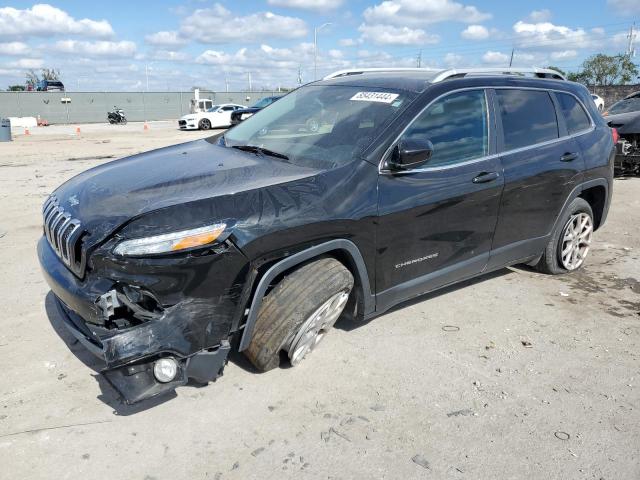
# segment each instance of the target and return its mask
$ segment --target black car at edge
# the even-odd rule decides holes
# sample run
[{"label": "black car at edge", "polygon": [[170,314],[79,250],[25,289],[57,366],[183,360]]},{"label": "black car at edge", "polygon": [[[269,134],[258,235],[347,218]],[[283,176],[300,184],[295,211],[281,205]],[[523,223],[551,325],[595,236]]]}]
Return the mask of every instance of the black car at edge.
[{"label": "black car at edge", "polygon": [[594,232],[605,222],[610,202],[615,151],[612,133],[584,87],[546,71],[530,69],[534,76],[418,71],[353,71],[300,87],[220,136],[163,148],[97,166],[65,182],[43,204],[44,234],[38,244],[39,261],[65,323],[74,336],[105,362],[104,376],[130,404],[172,390],[192,379],[205,384],[221,375],[231,348],[243,351],[257,369],[264,371],[278,366],[284,354],[294,366],[326,335],[339,316],[358,322],[381,314],[399,303],[433,290],[511,265],[526,263],[552,275],[576,270],[584,263]]},{"label": "black car at edge", "polygon": [[237,110],[231,113],[231,125],[235,125],[250,117],[254,114],[278,100],[282,96],[272,96],[268,97],[265,97],[259,100],[257,103],[250,107]]}]

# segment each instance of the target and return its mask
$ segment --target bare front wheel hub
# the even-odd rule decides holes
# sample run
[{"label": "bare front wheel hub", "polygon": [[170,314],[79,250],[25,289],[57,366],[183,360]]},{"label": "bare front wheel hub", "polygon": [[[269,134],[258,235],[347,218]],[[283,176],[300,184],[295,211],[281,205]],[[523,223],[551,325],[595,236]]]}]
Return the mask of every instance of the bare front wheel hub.
[{"label": "bare front wheel hub", "polygon": [[593,223],[590,215],[581,212],[571,216],[564,229],[563,233],[560,256],[561,263],[564,268],[569,271],[578,269],[583,263],[589,250],[591,242],[593,230]]},{"label": "bare front wheel hub", "polygon": [[296,366],[303,360],[306,355],[316,347],[341,314],[345,307],[349,296],[349,291],[343,290],[333,295],[327,300],[306,319],[298,330],[286,344],[285,349],[288,353],[291,365]]}]

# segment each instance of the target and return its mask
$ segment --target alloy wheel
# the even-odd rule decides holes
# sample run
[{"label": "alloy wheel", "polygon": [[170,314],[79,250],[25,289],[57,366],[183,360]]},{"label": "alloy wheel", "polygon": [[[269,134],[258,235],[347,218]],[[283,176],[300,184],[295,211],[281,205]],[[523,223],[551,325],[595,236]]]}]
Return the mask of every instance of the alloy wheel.
[{"label": "alloy wheel", "polygon": [[308,317],[295,334],[286,342],[284,347],[287,352],[292,366],[298,365],[305,357],[310,352],[317,346],[341,314],[345,307],[349,296],[349,291],[343,290],[333,295]]},{"label": "alloy wheel", "polygon": [[563,231],[560,255],[561,264],[566,270],[571,271],[578,269],[583,263],[590,248],[593,230],[593,223],[590,215],[581,212],[571,216]]}]

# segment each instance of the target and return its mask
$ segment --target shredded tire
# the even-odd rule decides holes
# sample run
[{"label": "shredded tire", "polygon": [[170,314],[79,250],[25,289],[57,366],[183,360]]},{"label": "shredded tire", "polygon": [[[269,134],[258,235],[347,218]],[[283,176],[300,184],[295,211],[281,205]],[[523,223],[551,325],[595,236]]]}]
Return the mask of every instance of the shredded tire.
[{"label": "shredded tire", "polygon": [[322,258],[302,265],[288,274],[265,296],[258,314],[251,341],[244,353],[255,367],[261,371],[267,371],[278,367],[280,363],[280,353],[285,342],[294,334],[312,313],[332,296],[341,291],[351,292],[354,282],[352,274],[344,265],[334,258]]}]

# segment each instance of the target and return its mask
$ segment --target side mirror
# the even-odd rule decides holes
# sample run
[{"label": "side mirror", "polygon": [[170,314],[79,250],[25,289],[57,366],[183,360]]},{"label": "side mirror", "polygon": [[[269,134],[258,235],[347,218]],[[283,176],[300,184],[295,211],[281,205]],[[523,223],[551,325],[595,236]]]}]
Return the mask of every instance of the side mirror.
[{"label": "side mirror", "polygon": [[388,165],[391,170],[408,170],[422,166],[430,160],[432,156],[434,148],[432,142],[426,139],[403,139],[394,147],[391,158],[388,162]]}]

